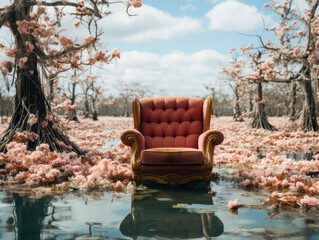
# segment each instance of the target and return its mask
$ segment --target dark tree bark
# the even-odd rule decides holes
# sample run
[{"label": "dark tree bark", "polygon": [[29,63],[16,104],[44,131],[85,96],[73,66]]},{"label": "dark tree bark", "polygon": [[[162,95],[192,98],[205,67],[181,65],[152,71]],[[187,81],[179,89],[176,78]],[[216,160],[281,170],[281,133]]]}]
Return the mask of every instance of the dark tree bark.
[{"label": "dark tree bark", "polygon": [[257,92],[258,100],[255,104],[254,106],[252,120],[250,124],[252,128],[263,128],[263,129],[275,131],[276,129],[268,122],[265,111],[265,104],[260,103],[260,102],[263,98],[262,85],[262,81],[258,81],[257,86]]},{"label": "dark tree bark", "polygon": [[240,98],[239,96],[238,89],[236,86],[233,90],[234,94],[234,100],[233,117],[234,121],[238,122],[242,122],[244,121],[242,117],[241,109],[239,103]]},{"label": "dark tree bark", "polygon": [[[75,103],[76,95],[75,93],[77,82],[72,82],[71,99],[71,105],[74,105]],[[76,111],[76,109],[69,111],[68,119],[74,121],[79,122]]]},{"label": "dark tree bark", "polygon": [[253,112],[253,105],[254,107],[253,100],[253,92],[252,87],[250,87],[249,96],[249,112]]},{"label": "dark tree bark", "polygon": [[92,117],[93,121],[97,121],[98,119],[98,113],[96,109],[94,109],[93,112],[93,119]]},{"label": "dark tree bark", "polygon": [[296,119],[296,90],[297,86],[296,82],[291,82],[291,105],[289,117],[291,118],[288,120],[292,121],[295,121]]},{"label": "dark tree bark", "polygon": [[318,131],[319,129],[318,123],[316,117],[317,117],[316,112],[316,105],[313,91],[311,81],[307,80],[303,80],[302,83],[303,90],[305,95],[302,116],[302,130],[307,132],[310,131]]},{"label": "dark tree bark", "polygon": [[85,107],[84,116],[85,118],[89,118],[90,113],[89,102],[87,96],[85,96],[85,105],[84,103]]}]

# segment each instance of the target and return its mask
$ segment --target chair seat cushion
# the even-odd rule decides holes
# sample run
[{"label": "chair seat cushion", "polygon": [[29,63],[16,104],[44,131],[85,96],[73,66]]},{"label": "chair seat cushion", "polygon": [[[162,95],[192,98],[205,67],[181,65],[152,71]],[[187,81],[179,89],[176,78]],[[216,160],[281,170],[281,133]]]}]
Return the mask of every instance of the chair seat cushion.
[{"label": "chair seat cushion", "polygon": [[203,152],[197,149],[193,148],[152,148],[144,150],[141,153],[141,160],[142,164],[147,165],[170,165],[199,164],[203,164],[204,162],[204,156]]}]

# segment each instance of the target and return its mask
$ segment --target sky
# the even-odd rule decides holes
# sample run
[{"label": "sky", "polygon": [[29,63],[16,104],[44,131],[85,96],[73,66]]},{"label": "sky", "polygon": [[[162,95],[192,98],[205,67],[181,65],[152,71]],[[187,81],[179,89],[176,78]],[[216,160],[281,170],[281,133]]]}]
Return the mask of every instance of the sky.
[{"label": "sky", "polygon": [[[230,61],[232,56],[229,52],[231,48],[240,48],[243,43],[247,45],[251,42],[258,46],[258,40],[254,35],[263,33],[264,26],[269,27],[275,25],[276,20],[272,10],[262,6],[269,1],[261,0],[142,0],[143,6],[139,8],[130,8],[130,13],[137,16],[130,17],[126,12],[126,6],[122,4],[111,4],[109,10],[113,13],[100,21],[100,26],[103,31],[100,42],[102,50],[106,48],[111,51],[115,48],[119,48],[122,57],[114,61],[110,64],[97,69],[98,81],[105,88],[109,89],[107,94],[118,95],[117,84],[124,82],[129,83],[138,82],[148,86],[156,95],[185,96],[198,96],[203,97],[208,95],[205,84],[221,92],[230,92],[228,84],[220,73],[222,67]],[[75,40],[81,40],[89,33],[73,27],[74,19],[65,18],[62,25],[68,29],[64,34]],[[0,32],[0,42],[11,42],[3,27]],[[305,8],[305,0],[294,0],[296,7]],[[10,0],[0,0],[3,4]]]},{"label": "sky", "polygon": [[[130,18],[123,10],[116,7],[111,15],[103,21],[103,28],[108,48],[119,48],[121,53],[121,59],[102,70],[99,75],[111,83],[110,90],[118,81],[133,82],[137,81],[149,86],[156,93],[162,95],[204,96],[208,94],[203,84],[209,85],[221,91],[229,91],[228,84],[219,73],[222,67],[231,60],[230,48],[240,48],[241,44],[257,43],[257,38],[249,35],[261,34],[264,26],[271,26],[275,24],[271,10],[262,8],[267,1],[260,0],[143,0],[143,7],[139,9],[131,9],[130,13],[138,15]],[[158,90],[164,90],[163,94]]]}]

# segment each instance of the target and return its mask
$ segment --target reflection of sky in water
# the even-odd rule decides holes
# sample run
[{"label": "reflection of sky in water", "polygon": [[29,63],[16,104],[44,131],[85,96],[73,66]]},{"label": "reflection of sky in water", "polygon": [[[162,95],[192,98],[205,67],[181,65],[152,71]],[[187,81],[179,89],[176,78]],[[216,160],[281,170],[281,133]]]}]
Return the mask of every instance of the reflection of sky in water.
[{"label": "reflection of sky in water", "polygon": [[[249,191],[236,184],[224,181],[212,182],[212,188],[218,193],[213,198],[198,184],[192,184],[182,187],[171,188],[153,184],[147,184],[148,189],[138,191],[132,196],[119,193],[120,199],[110,192],[104,192],[100,199],[96,200],[90,199],[90,197],[99,196],[100,192],[85,193],[75,192],[76,196],[71,194],[63,197],[57,196],[48,198],[48,207],[42,211],[44,218],[42,222],[41,239],[74,239],[78,237],[96,237],[94,239],[127,239],[137,234],[140,239],[147,239],[151,237],[158,239],[174,238],[174,228],[185,227],[199,232],[191,232],[198,240],[203,238],[203,228],[207,234],[218,235],[218,239],[272,239],[319,239],[319,213],[315,212],[295,211],[277,212],[270,206],[262,205],[269,193],[261,191]],[[21,217],[22,211],[18,214],[16,209],[24,209],[24,214],[28,214],[27,206],[32,206],[38,209],[41,207],[35,199],[31,205],[27,205],[31,198],[15,196],[15,202],[20,199],[20,206],[15,209],[11,193],[3,191],[0,195],[0,239],[17,239],[18,231],[10,223],[10,219],[16,222],[22,219],[32,221],[31,215]],[[238,210],[238,214],[228,212],[227,201],[239,198],[239,203],[246,205]],[[177,238],[185,235],[181,229],[176,229]],[[183,225],[183,221],[193,223],[188,226]],[[20,239],[36,239],[25,236]],[[225,169],[214,169],[222,173]],[[220,227],[222,222],[223,229],[215,229]],[[156,220],[157,224],[153,224]]]}]

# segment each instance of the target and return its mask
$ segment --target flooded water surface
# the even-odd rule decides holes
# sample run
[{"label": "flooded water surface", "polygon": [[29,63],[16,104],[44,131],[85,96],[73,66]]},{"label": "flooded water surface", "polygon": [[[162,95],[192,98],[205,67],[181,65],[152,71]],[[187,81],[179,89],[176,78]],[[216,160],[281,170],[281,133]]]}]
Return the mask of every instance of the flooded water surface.
[{"label": "flooded water surface", "polygon": [[[319,216],[317,212],[298,209],[279,210],[270,205],[264,204],[268,196],[267,192],[248,191],[233,183],[223,180],[212,182],[212,187],[217,193],[212,197],[200,182],[177,187],[167,187],[156,184],[146,183],[147,187],[143,187],[130,194],[97,191],[87,192],[75,191],[66,195],[56,196],[43,196],[39,197],[22,194],[12,190],[3,190],[0,194],[0,239],[26,239],[30,240],[43,239],[192,239],[282,239],[319,239]],[[230,211],[227,205],[228,201],[237,198],[242,206],[236,211]],[[216,171],[222,172],[224,170],[220,169]]]}]

